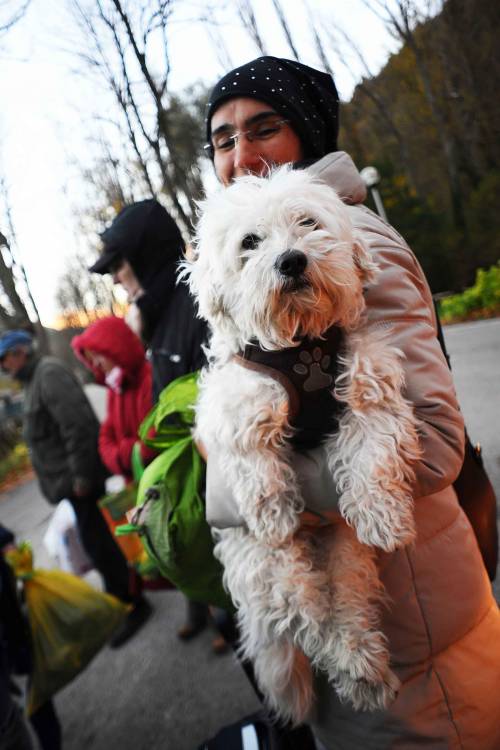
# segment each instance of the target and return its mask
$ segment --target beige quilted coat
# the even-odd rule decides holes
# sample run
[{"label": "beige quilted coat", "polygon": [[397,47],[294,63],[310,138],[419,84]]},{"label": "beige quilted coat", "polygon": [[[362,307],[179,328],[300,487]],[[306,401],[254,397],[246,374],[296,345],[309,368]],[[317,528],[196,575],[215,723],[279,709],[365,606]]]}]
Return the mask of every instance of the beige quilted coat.
[{"label": "beige quilted coat", "polygon": [[418,533],[415,545],[392,554],[380,553],[380,572],[391,601],[383,615],[383,630],[388,636],[393,666],[403,685],[395,702],[387,712],[357,713],[339,702],[333,689],[318,677],[318,710],[313,729],[328,750],[500,750],[500,617],[472,530],[458,504],[451,484],[461,468],[463,444],[463,423],[457,404],[452,380],[436,337],[435,319],[429,287],[413,254],[395,230],[361,204],[365,197],[365,187],[349,155],[338,151],[323,158],[309,169],[334,188],[351,208],[351,221],[364,235],[381,270],[380,278],[367,292],[368,316],[373,326],[391,325],[393,343],[405,352],[406,390],[421,423],[422,459],[418,467],[415,491],[415,510]]}]

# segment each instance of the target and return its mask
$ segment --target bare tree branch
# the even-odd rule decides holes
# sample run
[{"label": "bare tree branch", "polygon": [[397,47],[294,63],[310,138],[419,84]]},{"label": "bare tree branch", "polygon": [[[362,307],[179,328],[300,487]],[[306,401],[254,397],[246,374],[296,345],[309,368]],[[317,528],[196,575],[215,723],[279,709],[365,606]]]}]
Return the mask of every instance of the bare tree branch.
[{"label": "bare tree branch", "polygon": [[317,26],[316,22],[309,5],[306,0],[303,1],[308,15],[309,23],[311,27],[315,49],[325,71],[329,73],[333,78],[333,72]]},{"label": "bare tree branch", "polygon": [[[9,324],[32,324],[25,304],[18,291],[17,284],[21,281],[35,315],[35,321],[34,326],[36,330],[41,350],[47,352],[49,348],[47,336],[41,322],[38,308],[31,291],[24,265],[15,257],[14,248],[17,244],[16,232],[14,227],[6,182],[4,178],[0,176],[0,194],[3,200],[6,223],[10,240],[0,231],[0,282],[14,312],[14,318]],[[7,257],[8,264],[5,259],[4,253]]]},{"label": "bare tree branch", "polygon": [[285,13],[281,4],[279,0],[272,0],[275,10],[280,22],[282,29],[284,33],[293,56],[297,62],[299,59],[299,55],[292,36],[286,17]]},{"label": "bare tree branch", "polygon": [[174,187],[174,183],[180,186],[188,203],[192,216],[196,209],[194,196],[186,175],[177,158],[175,147],[170,136],[167,112],[163,109],[161,92],[157,87],[147,65],[145,52],[139,49],[128,15],[124,11],[120,0],[111,0],[119,15],[136,58],[153,98],[156,108],[158,129],[162,136],[169,153],[169,158],[174,171],[175,181],[170,176],[167,170],[163,170],[162,174],[169,196],[173,202],[180,217],[186,227],[190,227],[190,221],[178,199]]},{"label": "bare tree branch", "polygon": [[235,67],[227,45],[225,35],[222,33],[218,24],[214,23],[212,19],[208,19],[204,16],[200,17],[200,22],[203,23],[211,42],[222,70],[229,71]]},{"label": "bare tree branch", "polygon": [[250,0],[238,0],[237,7],[238,16],[245,30],[249,35],[257,47],[261,55],[267,55],[266,47],[260,34],[254,11]]},{"label": "bare tree branch", "polygon": [[6,0],[0,4],[0,35],[6,34],[15,24],[19,22],[26,13],[31,1],[32,0],[24,0],[24,2],[19,2],[16,0]]},{"label": "bare tree branch", "polygon": [[[128,6],[119,0],[92,0],[93,8],[89,10],[90,0],[71,0],[88,49],[79,58],[93,75],[99,76],[113,97],[119,111],[120,131],[128,141],[124,163],[119,166],[121,174],[133,162],[132,179],[137,180],[137,173],[141,174],[146,193],[152,196],[164,195],[169,209],[189,233],[195,209],[195,201],[202,193],[201,173],[198,161],[201,157],[202,132],[198,104],[195,100],[188,101],[167,92],[167,85],[170,68],[167,26],[171,21],[174,0],[152,0]],[[163,50],[163,62],[160,56],[160,72],[152,69],[147,51],[154,47],[155,51]],[[158,66],[158,55],[153,59]]]},{"label": "bare tree branch", "polygon": [[[130,142],[139,164],[151,196],[157,196],[158,191],[154,187],[147,161],[140,148],[136,131],[137,126],[142,137],[151,149],[162,178],[162,186],[177,216],[187,229],[192,221],[178,198],[176,186],[180,182],[187,196],[190,207],[194,212],[194,201],[189,195],[189,190],[181,169],[172,154],[173,148],[166,136],[165,115],[161,100],[161,93],[147,67],[145,52],[140,50],[134,36],[130,20],[119,2],[111,0],[125,29],[126,36],[130,43],[153,98],[156,113],[156,124],[159,129],[155,136],[148,131],[133,92],[124,47],[118,32],[117,23],[106,14],[101,0],[96,0],[98,16],[110,34],[119,63],[122,82],[118,82],[102,44],[96,27],[89,16],[82,8],[78,0],[74,0],[74,4],[78,11],[82,23],[98,54],[99,59],[93,58],[94,67],[100,69],[121,110],[125,120]],[[174,180],[169,173],[167,161],[163,155],[159,139],[160,134],[164,137],[169,153],[170,161],[177,172]],[[170,3],[162,3],[161,14],[156,15],[156,23],[165,16],[165,9]]]},{"label": "bare tree branch", "polygon": [[126,89],[127,99],[124,96],[121,88],[112,73],[109,65],[106,65],[107,77],[109,84],[124,115],[126,122],[130,141],[139,163],[149,190],[151,197],[157,197],[156,191],[153,186],[147,163],[140,150],[134,128],[131,119],[129,109],[129,105],[131,106],[137,122],[143,136],[150,146],[154,149],[155,145],[145,129],[133,95],[127,71],[125,60],[125,53],[115,27],[105,15],[100,2],[98,2],[99,13],[101,18],[110,31],[114,40],[116,50],[120,61],[122,76]]},{"label": "bare tree branch", "polygon": [[81,327],[86,326],[98,319],[119,312],[110,283],[104,278],[88,273],[87,267],[90,262],[83,255],[79,254],[68,264],[64,273],[60,279],[56,293],[56,301],[67,327]]}]

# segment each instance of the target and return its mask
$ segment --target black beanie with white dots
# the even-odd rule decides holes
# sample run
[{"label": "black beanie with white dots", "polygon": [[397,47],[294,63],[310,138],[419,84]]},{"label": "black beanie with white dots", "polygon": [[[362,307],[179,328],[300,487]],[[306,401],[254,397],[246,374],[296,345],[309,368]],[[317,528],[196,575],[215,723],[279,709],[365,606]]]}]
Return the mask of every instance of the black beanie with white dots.
[{"label": "black beanie with white dots", "polygon": [[221,104],[234,97],[247,97],[263,101],[289,121],[292,128],[300,138],[303,148],[305,158],[318,158],[337,149],[339,97],[333,78],[328,74],[314,69],[298,62],[269,56],[263,56],[231,71],[218,82],[212,91],[207,106],[206,124],[207,142],[210,142],[212,117]]}]

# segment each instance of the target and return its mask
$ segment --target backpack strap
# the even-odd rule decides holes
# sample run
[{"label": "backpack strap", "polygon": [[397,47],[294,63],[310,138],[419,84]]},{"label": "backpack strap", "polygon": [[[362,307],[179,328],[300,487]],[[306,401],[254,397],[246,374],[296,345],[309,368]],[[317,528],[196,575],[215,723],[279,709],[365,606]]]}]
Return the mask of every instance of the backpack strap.
[{"label": "backpack strap", "polygon": [[451,364],[449,355],[446,348],[442,327],[439,314],[438,307],[435,300],[433,300],[434,307],[437,327],[437,337],[446,360],[449,368],[451,371]]}]

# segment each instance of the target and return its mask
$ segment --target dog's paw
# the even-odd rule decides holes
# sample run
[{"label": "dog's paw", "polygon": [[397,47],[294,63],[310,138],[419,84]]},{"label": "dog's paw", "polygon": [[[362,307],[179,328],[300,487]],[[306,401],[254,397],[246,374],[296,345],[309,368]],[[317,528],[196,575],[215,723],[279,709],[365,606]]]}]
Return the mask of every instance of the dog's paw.
[{"label": "dog's paw", "polygon": [[353,409],[359,412],[371,411],[374,407],[379,408],[385,405],[391,407],[395,401],[399,402],[404,379],[404,372],[401,362],[403,355],[401,351],[392,346],[388,346],[385,338],[387,334],[370,331],[371,333],[352,337],[351,342],[352,349],[350,357],[345,360],[348,366],[346,371],[337,379],[336,392],[341,401],[345,401]]},{"label": "dog's paw", "polygon": [[401,684],[398,678],[388,667],[386,671],[382,676],[380,680],[375,682],[364,679],[355,679],[347,672],[342,672],[337,675],[334,681],[334,686],[341,702],[350,702],[356,711],[374,711],[387,709],[396,698]]},{"label": "dog's paw", "polygon": [[358,622],[358,629],[354,630],[352,624],[350,628],[343,633],[332,651],[332,657],[327,669],[330,679],[335,680],[337,674],[344,673],[351,676],[354,682],[382,683],[388,670],[389,658],[386,636],[379,630],[371,629],[361,629]]},{"label": "dog's paw", "polygon": [[307,721],[314,702],[313,673],[310,662],[304,654],[290,643],[277,637],[272,644],[265,645],[260,644],[254,659],[254,667],[257,681],[265,697],[267,706],[279,720],[297,725]]},{"label": "dog's paw", "polygon": [[387,552],[392,552],[409,544],[415,539],[416,533],[414,518],[408,503],[403,506],[398,504],[380,502],[376,507],[372,505],[366,513],[356,512],[348,512],[345,516],[347,522],[355,529],[357,537],[361,543],[379,548]]}]

